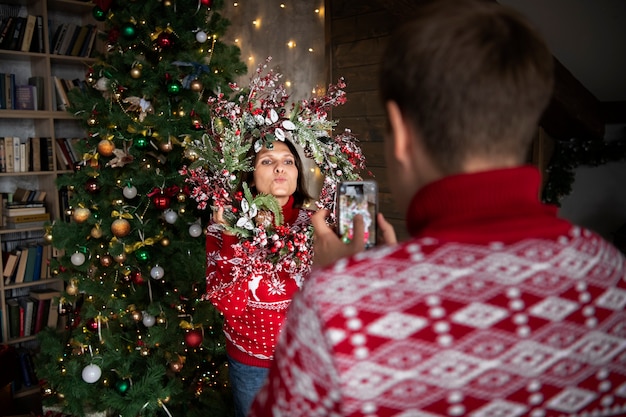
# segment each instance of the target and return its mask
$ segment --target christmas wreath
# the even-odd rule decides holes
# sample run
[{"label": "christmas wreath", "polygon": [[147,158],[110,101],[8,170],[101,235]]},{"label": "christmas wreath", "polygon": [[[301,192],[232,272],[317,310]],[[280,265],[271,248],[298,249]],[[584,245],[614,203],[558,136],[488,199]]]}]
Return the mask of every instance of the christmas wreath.
[{"label": "christmas wreath", "polygon": [[190,197],[197,201],[199,210],[224,208],[225,230],[241,238],[234,249],[248,265],[239,265],[242,273],[261,261],[295,273],[306,273],[310,267],[312,255],[309,250],[312,230],[292,232],[283,223],[280,205],[273,196],[262,194],[254,195],[242,180],[242,173],[253,171],[252,147],[256,153],[264,146],[271,148],[274,141],[288,141],[302,148],[304,155],[314,161],[324,175],[323,185],[316,206],[334,212],[335,196],[338,182],[360,180],[360,171],[365,169],[365,159],[354,135],[347,129],[332,137],[336,122],[328,118],[329,109],[346,103],[345,84],[343,79],[329,86],[325,95],[288,104],[289,96],[280,81],[282,74],[268,68],[271,57],[255,71],[247,90],[231,83],[233,98],[221,93],[207,100],[211,115],[210,124],[201,139],[187,143],[186,155],[194,161],[180,171],[191,188]]}]

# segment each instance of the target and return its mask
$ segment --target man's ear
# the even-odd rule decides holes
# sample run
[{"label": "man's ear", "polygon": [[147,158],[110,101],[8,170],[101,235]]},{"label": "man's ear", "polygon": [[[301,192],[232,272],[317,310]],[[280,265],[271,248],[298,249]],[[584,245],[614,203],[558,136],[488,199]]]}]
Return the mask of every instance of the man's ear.
[{"label": "man's ear", "polygon": [[386,104],[387,115],[389,123],[390,132],[389,132],[392,143],[391,147],[389,149],[392,153],[395,160],[404,165],[410,162],[407,160],[411,157],[414,151],[413,146],[414,146],[409,125],[407,124],[401,111],[396,102],[392,101],[388,101]]}]

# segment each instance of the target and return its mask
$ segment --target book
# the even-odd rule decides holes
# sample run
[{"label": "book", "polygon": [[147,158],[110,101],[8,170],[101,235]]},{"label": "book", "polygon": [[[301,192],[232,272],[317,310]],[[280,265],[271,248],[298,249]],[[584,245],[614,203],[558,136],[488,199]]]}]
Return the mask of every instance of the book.
[{"label": "book", "polygon": [[53,152],[53,146],[52,138],[48,137],[41,137],[40,140],[40,159],[41,159],[40,163],[42,171],[50,171],[54,169]]},{"label": "book", "polygon": [[90,57],[93,50],[94,50],[94,46],[97,39],[98,31],[97,26],[90,24],[90,29],[89,33],[79,54],[79,56],[84,57]]},{"label": "book", "polygon": [[25,349],[19,349],[18,354],[19,361],[21,372],[21,378],[22,386],[26,387],[30,387],[35,385],[38,383],[37,378],[34,372],[34,366],[29,352]]},{"label": "book", "polygon": [[18,302],[21,308],[24,312],[23,329],[20,330],[20,334],[25,337],[31,336],[34,324],[33,318],[34,312],[34,300],[27,297],[18,298]]},{"label": "book", "polygon": [[18,303],[17,299],[13,298],[6,301],[9,329],[9,338],[15,338],[19,337],[20,317],[20,307]]},{"label": "book", "polygon": [[38,137],[33,137],[29,139],[31,146],[31,150],[29,154],[30,171],[37,172],[41,171],[41,143],[40,145],[41,139]]},{"label": "book", "polygon": [[47,326],[49,314],[51,299],[37,299],[33,298],[36,302],[35,327],[34,325],[33,334],[37,333]]},{"label": "book", "polygon": [[4,211],[4,215],[7,217],[15,217],[34,214],[39,214],[46,213],[46,207],[42,206],[36,207],[12,208],[12,206],[7,206]]},{"label": "book", "polygon": [[15,172],[14,167],[14,158],[13,154],[14,150],[13,142],[14,138],[9,136],[4,138],[5,157],[6,171],[8,173]]},{"label": "book", "polygon": [[25,22],[23,39],[20,47],[20,51],[25,52],[31,51],[30,50],[36,23],[37,17],[34,15],[28,15]]},{"label": "book", "polygon": [[20,140],[20,172],[25,172],[29,171],[30,168],[29,163],[30,143],[31,142],[26,139],[25,141]]},{"label": "book", "polygon": [[26,267],[28,261],[29,251],[25,247],[20,249],[21,253],[19,259],[14,280],[15,284],[24,282]]},{"label": "book", "polygon": [[14,104],[15,102],[14,98],[15,86],[15,74],[5,74],[5,87],[4,91],[6,104],[6,109],[14,109]]},{"label": "book", "polygon": [[73,44],[70,54],[72,56],[79,56],[83,46],[91,29],[91,25],[83,25],[80,29]]},{"label": "book", "polygon": [[8,285],[11,281],[14,275],[16,270],[19,257],[20,254],[14,251],[7,254],[6,260],[4,262],[3,277],[5,280],[5,285]]},{"label": "book", "polygon": [[21,187],[17,187],[12,196],[12,197],[11,201],[7,204],[12,205],[13,205],[17,203],[26,203],[28,200],[29,195],[30,197],[31,190],[26,189]]},{"label": "book", "polygon": [[74,48],[75,44],[77,41],[79,35],[82,28],[80,25],[75,25],[71,34],[71,36],[66,48],[62,54],[70,56],[72,51]]},{"label": "book", "polygon": [[0,109],[7,109],[6,97],[4,93],[5,89],[6,78],[6,74],[0,72]]},{"label": "book", "polygon": [[47,327],[57,328],[58,327],[59,317],[58,307],[59,307],[58,297],[54,296],[50,301],[50,305],[48,313],[48,316]]},{"label": "book", "polygon": [[69,169],[71,168],[69,162],[68,157],[64,151],[58,137],[55,142],[57,162],[59,166],[59,169]]},{"label": "book", "polygon": [[14,27],[17,17],[13,16],[9,16],[5,25],[0,33],[0,49],[7,49],[10,42]]},{"label": "book", "polygon": [[63,34],[59,48],[60,49],[54,53],[61,55],[66,55],[67,48],[71,41],[74,35],[77,25],[73,23],[68,23],[65,33]]},{"label": "book", "polygon": [[12,35],[10,41],[5,49],[14,50],[18,50],[20,45],[19,42],[20,38],[23,34],[22,30],[25,23],[25,18],[19,15],[16,19],[15,24]]},{"label": "book", "polygon": [[43,280],[47,279],[51,277],[50,270],[50,261],[52,257],[52,245],[42,245],[43,250],[40,274],[40,279]]},{"label": "book", "polygon": [[57,99],[57,110],[65,111],[70,105],[68,97],[62,82],[60,78],[56,76],[52,76],[52,80],[54,85]]},{"label": "book", "polygon": [[44,245],[38,244],[34,246],[35,255],[34,260],[34,265],[31,278],[31,281],[39,281],[41,278],[41,273],[44,251]]},{"label": "book", "polygon": [[50,213],[44,212],[45,213],[31,214],[14,216],[14,217],[7,218],[7,222],[18,223],[26,223],[38,221],[45,221],[50,219]]},{"label": "book", "polygon": [[64,142],[69,154],[72,161],[73,165],[80,161],[81,160],[79,155],[74,146],[74,142],[78,140],[78,138],[63,138]]},{"label": "book", "polygon": [[6,172],[6,162],[5,155],[4,142],[4,138],[0,136],[0,172]]},{"label": "book", "polygon": [[36,110],[44,110],[44,89],[45,91],[44,82],[44,78],[40,76],[34,76],[28,78],[28,84],[36,87],[36,101],[37,105]]},{"label": "book", "polygon": [[43,23],[43,18],[40,14],[36,16],[35,30],[31,44],[30,48],[30,52],[44,53]]},{"label": "book", "polygon": [[19,110],[38,110],[37,103],[37,88],[33,85],[22,85],[16,86],[15,93],[15,97],[16,101],[15,104],[14,109]]},{"label": "book", "polygon": [[54,36],[50,51],[53,54],[59,54],[59,49],[60,51],[69,23],[61,23],[57,29]]},{"label": "book", "polygon": [[[28,252],[28,256],[26,266],[24,273],[24,278],[23,282],[32,282],[35,274],[35,270],[37,259],[37,250],[36,246],[31,246],[26,248]],[[40,271],[38,268],[37,273],[38,275]]]},{"label": "book", "polygon": [[13,158],[14,172],[21,172],[22,167],[21,160],[21,139],[18,137],[13,137]]}]

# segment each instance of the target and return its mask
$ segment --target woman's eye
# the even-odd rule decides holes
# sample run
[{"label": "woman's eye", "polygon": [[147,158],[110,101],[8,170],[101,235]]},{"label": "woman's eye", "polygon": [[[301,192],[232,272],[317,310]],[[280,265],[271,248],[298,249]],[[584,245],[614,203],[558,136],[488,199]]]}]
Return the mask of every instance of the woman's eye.
[{"label": "woman's eye", "polygon": [[271,160],[267,159],[263,160],[261,162],[262,165],[269,165],[273,162]]},{"label": "woman's eye", "polygon": [[287,161],[286,159],[284,163],[288,165],[292,165],[294,164],[294,160],[292,160],[288,159]]}]

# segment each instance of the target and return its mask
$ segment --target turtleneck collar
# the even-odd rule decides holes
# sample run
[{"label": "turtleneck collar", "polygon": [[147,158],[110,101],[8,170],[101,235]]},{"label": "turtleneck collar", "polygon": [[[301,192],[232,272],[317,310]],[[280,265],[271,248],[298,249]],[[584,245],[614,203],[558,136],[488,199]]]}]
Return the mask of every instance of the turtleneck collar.
[{"label": "turtleneck collar", "polygon": [[540,172],[533,166],[518,167],[473,173],[448,176],[427,185],[418,191],[410,203],[407,214],[407,227],[410,234],[416,236],[469,224],[474,224],[492,219],[518,215],[522,213],[543,212],[555,213],[556,209],[542,204],[539,200]]}]

